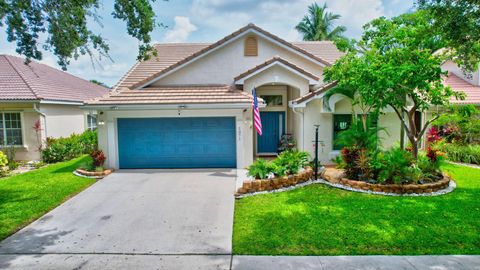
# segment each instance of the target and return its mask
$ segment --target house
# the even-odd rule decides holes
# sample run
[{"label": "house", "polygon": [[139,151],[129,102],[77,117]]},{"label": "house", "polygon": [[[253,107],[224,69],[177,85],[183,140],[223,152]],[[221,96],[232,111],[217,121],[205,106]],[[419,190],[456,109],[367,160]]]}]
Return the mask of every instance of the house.
[{"label": "house", "polygon": [[[94,116],[86,113],[80,107],[84,100],[98,97],[108,93],[108,89],[92,83],[51,67],[33,61],[26,65],[23,59],[15,56],[5,55],[0,55],[0,148],[12,146],[16,148],[15,158],[19,160],[36,160],[40,158],[39,146],[44,143],[47,137],[57,137],[68,136],[74,133],[81,133],[87,128],[94,129],[96,124]],[[36,131],[34,126],[39,127]]]},{"label": "house", "polygon": [[480,106],[480,70],[475,71],[477,72],[466,73],[455,63],[451,60],[447,60],[441,67],[443,71],[448,71],[448,76],[444,79],[444,84],[450,86],[453,90],[462,92],[466,95],[464,100],[458,100],[452,99],[451,102],[455,104],[465,105],[467,104],[471,104],[476,106]]},{"label": "house", "polygon": [[[156,44],[158,55],[147,61],[139,62],[128,71],[109,94],[86,102],[84,109],[97,111],[99,119],[99,147],[106,153],[108,166],[115,168],[199,168],[220,167],[243,168],[251,164],[256,157],[275,155],[282,134],[291,134],[300,150],[308,151],[313,155],[315,147],[315,125],[319,125],[319,159],[326,164],[337,154],[340,146],[333,144],[335,136],[350,125],[352,108],[351,101],[340,95],[331,97],[328,106],[324,104],[323,95],[336,84],[323,82],[323,70],[343,55],[331,41],[311,42],[288,42],[254,25],[250,24],[212,44],[202,43]],[[398,141],[401,133],[399,120],[393,111],[386,110],[378,119],[378,125],[387,128],[389,132],[382,146],[390,147]],[[253,128],[252,115],[252,91],[255,87],[260,98],[260,107],[263,130],[263,136],[257,135]]]}]

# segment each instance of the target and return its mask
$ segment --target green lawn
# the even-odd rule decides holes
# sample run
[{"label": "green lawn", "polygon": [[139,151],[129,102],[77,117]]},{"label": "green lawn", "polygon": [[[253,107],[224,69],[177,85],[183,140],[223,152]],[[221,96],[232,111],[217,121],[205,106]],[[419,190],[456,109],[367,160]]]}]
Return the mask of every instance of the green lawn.
[{"label": "green lawn", "polygon": [[82,178],[72,174],[71,172],[91,157],[85,156],[70,161],[54,164],[40,169],[6,178],[0,179],[0,240],[5,238],[60,204],[73,195],[79,192],[96,181],[93,179]]},{"label": "green lawn", "polygon": [[456,165],[447,165],[443,168],[456,180],[457,189],[451,193],[435,197],[391,197],[349,192],[319,184],[313,185],[287,192],[249,197],[236,201],[233,241],[234,254],[269,255],[349,255],[374,254],[480,254],[480,170]]}]

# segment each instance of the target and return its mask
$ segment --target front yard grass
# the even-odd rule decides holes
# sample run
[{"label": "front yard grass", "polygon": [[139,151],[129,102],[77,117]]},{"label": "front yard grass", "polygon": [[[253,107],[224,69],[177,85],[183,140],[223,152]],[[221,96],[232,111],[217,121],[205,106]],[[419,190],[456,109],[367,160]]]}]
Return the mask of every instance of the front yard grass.
[{"label": "front yard grass", "polygon": [[81,178],[72,174],[72,171],[88,160],[91,157],[85,156],[68,161],[55,164],[29,172],[5,178],[0,180],[0,240],[5,238],[49,211],[57,206],[73,195],[81,191],[95,182],[94,179]]},{"label": "front yard grass", "polygon": [[449,164],[443,167],[456,181],[457,189],[449,194],[433,197],[390,197],[350,192],[318,184],[286,192],[248,197],[236,201],[233,240],[233,249],[235,254],[263,255],[358,255],[365,254],[406,255],[435,254],[480,254],[480,169]]}]

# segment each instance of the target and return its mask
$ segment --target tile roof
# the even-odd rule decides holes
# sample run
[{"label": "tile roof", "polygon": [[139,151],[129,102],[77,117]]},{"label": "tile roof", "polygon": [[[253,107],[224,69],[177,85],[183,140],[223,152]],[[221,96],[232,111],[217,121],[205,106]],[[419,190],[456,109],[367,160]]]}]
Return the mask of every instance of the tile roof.
[{"label": "tile roof", "polygon": [[447,77],[444,80],[444,84],[451,87],[454,91],[464,92],[466,95],[465,100],[457,100],[454,98],[451,99],[451,103],[456,104],[480,104],[480,86],[473,85],[451,72],[449,72]]},{"label": "tile roof", "polygon": [[122,88],[111,92],[109,96],[100,97],[85,103],[88,105],[135,105],[139,104],[162,105],[204,104],[233,103],[237,103],[252,104],[252,96],[229,85],[176,85],[174,86],[149,87],[138,90],[133,90],[126,88]]},{"label": "tile roof", "polygon": [[318,57],[323,59],[332,64],[346,53],[339,51],[335,44],[331,41],[303,41],[301,42],[292,42],[292,44],[305,50]]},{"label": "tile roof", "polygon": [[210,45],[209,43],[170,43],[166,44],[156,44],[155,47],[158,55],[146,61],[138,62],[128,71],[114,88],[129,87],[143,80],[148,77],[173,65],[196,52],[201,50]]},{"label": "tile roof", "polygon": [[254,67],[254,68],[250,69],[234,78],[235,81],[239,80],[263,68],[273,63],[278,62],[283,64],[291,68],[292,68],[308,77],[315,79],[317,82],[320,78],[319,77],[307,71],[288,61],[277,56],[268,60],[261,64]]},{"label": "tile roof", "polygon": [[90,82],[46,65],[33,61],[26,65],[23,58],[7,55],[0,55],[0,100],[47,100],[56,101],[79,102],[97,97],[108,93],[109,89]]},{"label": "tile roof", "polygon": [[159,44],[155,45],[158,56],[146,61],[139,62],[134,66],[124,76],[119,82],[115,88],[123,87],[134,88],[139,86],[155,77],[175,68],[210,50],[223,44],[233,38],[250,29],[253,29],[303,54],[327,65],[331,65],[332,63],[343,55],[332,42],[328,41],[298,42],[288,42],[252,24],[250,24],[214,43],[187,43],[165,44]]},{"label": "tile roof", "polygon": [[326,84],[315,90],[310,92],[307,94],[296,99],[291,102],[294,104],[299,104],[309,100],[310,99],[314,97],[322,94],[326,92],[337,85],[337,82],[336,81]]}]

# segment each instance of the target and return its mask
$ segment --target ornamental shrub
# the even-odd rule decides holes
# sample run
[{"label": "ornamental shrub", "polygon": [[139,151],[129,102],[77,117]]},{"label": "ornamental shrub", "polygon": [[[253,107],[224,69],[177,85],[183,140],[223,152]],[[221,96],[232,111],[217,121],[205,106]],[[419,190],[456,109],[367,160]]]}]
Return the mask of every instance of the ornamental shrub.
[{"label": "ornamental shrub", "polygon": [[4,176],[6,174],[6,170],[5,167],[6,167],[8,163],[8,159],[6,155],[1,151],[0,152],[0,176]]},{"label": "ornamental shrub", "polygon": [[297,174],[301,168],[303,168],[309,164],[309,155],[307,152],[303,151],[292,150],[288,150],[279,154],[277,158],[273,162],[275,169],[275,174],[282,176],[288,174]]},{"label": "ornamental shrub", "polygon": [[473,143],[478,144],[480,143],[480,111],[473,105],[467,105],[463,106],[450,106],[445,113],[444,111],[437,120],[432,124],[438,127],[438,135],[443,138],[448,143],[469,144]]},{"label": "ornamental shrub", "polygon": [[255,160],[253,164],[248,167],[248,175],[257,179],[265,179],[272,175],[283,176],[291,174],[297,174],[301,168],[306,167],[309,163],[309,153],[304,151],[291,150],[287,150],[279,154],[277,158],[270,162],[264,159],[259,158]]},{"label": "ornamental shrub", "polygon": [[462,145],[450,143],[445,143],[441,142],[434,145],[434,148],[441,151],[446,153],[447,158],[452,161],[473,164],[480,164],[480,145]]},{"label": "ornamental shrub", "polygon": [[91,156],[93,161],[93,165],[97,168],[99,167],[103,167],[104,163],[106,159],[105,155],[104,155],[103,151],[99,150],[95,150],[91,152],[90,156]]},{"label": "ornamental shrub", "polygon": [[347,178],[357,180],[360,173],[360,169],[357,165],[360,150],[354,147],[344,147],[341,151],[341,155],[343,167],[345,171],[345,174]]},{"label": "ornamental shrub", "polygon": [[270,162],[264,159],[260,158],[258,158],[247,168],[248,172],[248,175],[255,178],[256,179],[266,179],[270,174],[274,172],[274,165]]},{"label": "ornamental shrub", "polygon": [[379,157],[379,161],[376,163],[380,164],[377,175],[377,180],[382,183],[391,183],[400,184],[408,181],[409,180],[406,176],[411,172],[409,168],[410,168],[414,160],[413,156],[411,152],[405,151],[398,147],[393,148],[383,152]]},{"label": "ornamental shrub", "polygon": [[79,156],[83,154],[88,154],[97,149],[97,143],[98,141],[96,131],[86,131],[81,134],[73,134],[69,137],[51,138],[47,138],[46,148],[42,150],[42,157],[43,161],[47,163],[51,163],[63,161],[72,159]]}]

